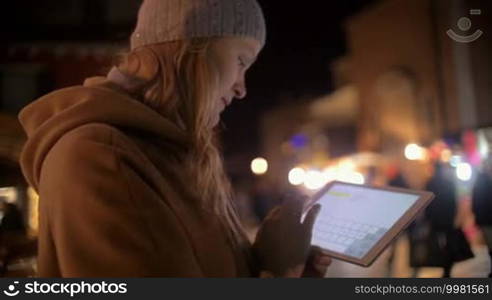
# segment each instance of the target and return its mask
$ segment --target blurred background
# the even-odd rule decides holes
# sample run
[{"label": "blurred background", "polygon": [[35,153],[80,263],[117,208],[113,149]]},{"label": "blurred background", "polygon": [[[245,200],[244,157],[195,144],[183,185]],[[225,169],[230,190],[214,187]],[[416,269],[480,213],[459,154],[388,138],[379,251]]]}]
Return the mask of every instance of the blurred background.
[{"label": "blurred background", "polygon": [[[490,272],[490,237],[492,194],[492,175],[489,149],[492,141],[492,2],[485,0],[383,0],[306,1],[298,2],[257,0],[264,10],[268,28],[267,45],[247,77],[248,95],[245,101],[237,101],[222,115],[221,136],[226,167],[234,186],[242,219],[252,239],[259,223],[273,206],[279,204],[284,194],[289,191],[311,194],[333,179],[359,184],[386,185],[432,190],[437,196],[436,200],[378,259],[370,268],[362,268],[336,260],[328,270],[326,277],[487,277]],[[0,276],[32,276],[35,272],[38,197],[23,179],[18,163],[25,136],[17,120],[19,110],[38,97],[53,90],[82,83],[86,77],[106,74],[117,53],[127,49],[129,36],[134,26],[140,0],[58,0],[42,1],[18,0],[5,3],[2,13],[2,40],[0,51]]]}]

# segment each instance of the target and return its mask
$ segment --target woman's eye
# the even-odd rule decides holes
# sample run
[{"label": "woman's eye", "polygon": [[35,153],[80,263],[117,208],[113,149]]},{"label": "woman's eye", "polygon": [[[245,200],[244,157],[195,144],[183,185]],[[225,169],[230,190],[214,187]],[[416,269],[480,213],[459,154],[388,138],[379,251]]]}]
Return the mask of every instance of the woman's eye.
[{"label": "woman's eye", "polygon": [[245,64],[241,58],[238,58],[239,64],[241,67],[245,67]]}]

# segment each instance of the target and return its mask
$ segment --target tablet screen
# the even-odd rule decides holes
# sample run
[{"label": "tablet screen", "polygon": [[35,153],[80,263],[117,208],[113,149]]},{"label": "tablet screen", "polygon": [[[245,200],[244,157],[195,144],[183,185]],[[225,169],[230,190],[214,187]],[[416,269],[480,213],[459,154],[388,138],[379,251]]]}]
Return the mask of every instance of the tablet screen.
[{"label": "tablet screen", "polygon": [[335,183],[325,194],[320,197],[317,203],[321,204],[321,210],[314,225],[312,239],[312,245],[353,257],[358,258],[363,258],[381,238],[405,213],[419,199],[419,195],[409,194],[392,191],[372,189],[364,186],[346,185],[342,183]]}]

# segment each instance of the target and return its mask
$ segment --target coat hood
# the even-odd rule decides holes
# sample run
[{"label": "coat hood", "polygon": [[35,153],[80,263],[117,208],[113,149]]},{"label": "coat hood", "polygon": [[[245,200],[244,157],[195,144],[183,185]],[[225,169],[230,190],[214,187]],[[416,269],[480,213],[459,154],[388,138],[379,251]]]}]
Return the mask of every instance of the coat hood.
[{"label": "coat hood", "polygon": [[43,96],[27,106],[20,112],[19,119],[28,137],[27,141],[22,151],[20,161],[23,173],[29,184],[38,190],[39,177],[45,157],[56,143],[67,133],[81,126],[91,123],[104,123],[119,128],[127,128],[145,132],[145,133],[158,139],[165,140],[184,149],[189,145],[189,141],[184,131],[154,110],[132,97],[122,89],[104,77],[94,77],[86,79],[82,86],[76,86],[58,90]]}]

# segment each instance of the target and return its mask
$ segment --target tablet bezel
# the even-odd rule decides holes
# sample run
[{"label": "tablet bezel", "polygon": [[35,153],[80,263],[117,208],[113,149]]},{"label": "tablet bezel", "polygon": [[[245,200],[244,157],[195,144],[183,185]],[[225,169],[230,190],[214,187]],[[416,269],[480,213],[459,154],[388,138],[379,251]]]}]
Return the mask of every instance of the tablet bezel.
[{"label": "tablet bezel", "polygon": [[418,214],[426,208],[435,196],[432,192],[385,186],[383,187],[377,187],[365,184],[355,184],[338,181],[332,181],[319,190],[311,197],[306,206],[305,213],[311,207],[318,202],[322,196],[331,189],[333,185],[338,184],[353,186],[360,188],[365,188],[375,190],[396,192],[420,196],[417,200],[398,220],[383,236],[362,258],[357,258],[327,249],[322,248],[323,252],[332,257],[366,267],[369,267],[390,243],[392,241],[416,218]]}]

